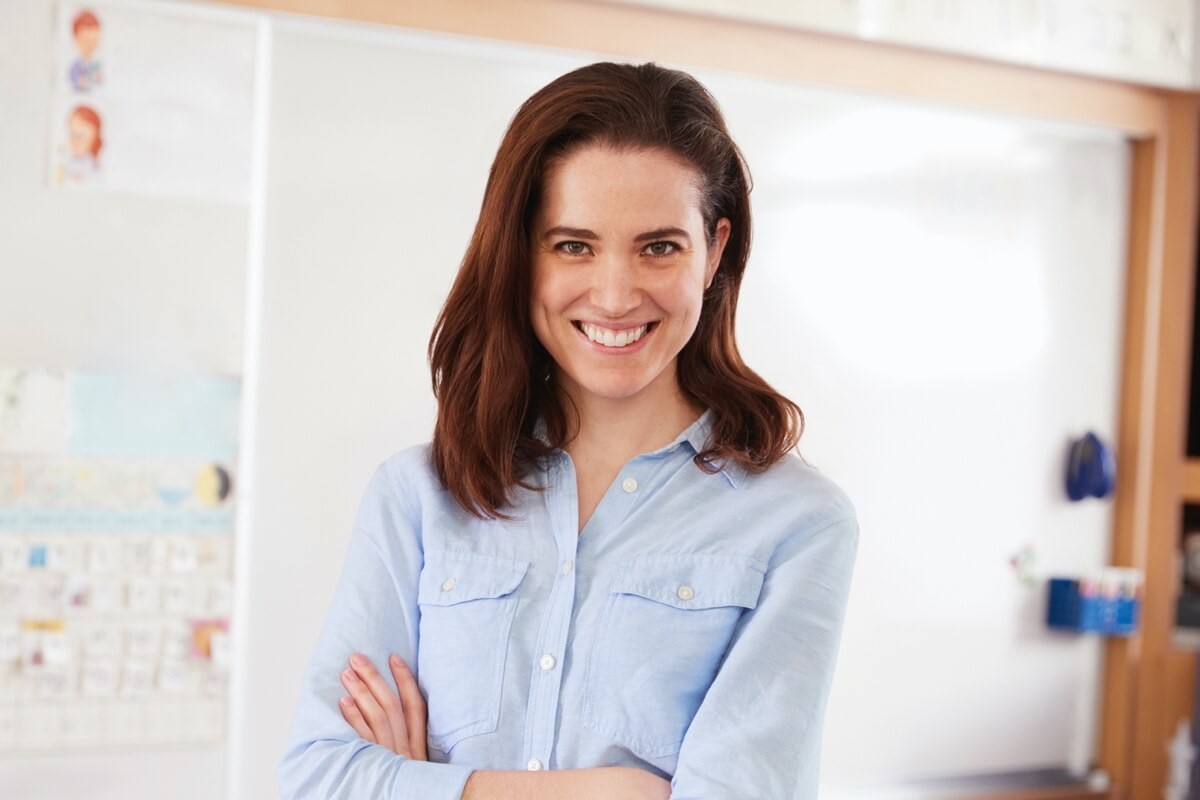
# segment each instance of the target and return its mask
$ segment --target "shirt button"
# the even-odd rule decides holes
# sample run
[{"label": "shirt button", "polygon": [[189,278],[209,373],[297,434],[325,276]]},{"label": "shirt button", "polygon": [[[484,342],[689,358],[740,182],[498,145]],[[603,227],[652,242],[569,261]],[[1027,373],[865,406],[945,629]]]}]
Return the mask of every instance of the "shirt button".
[{"label": "shirt button", "polygon": [[677,592],[677,596],[684,601],[689,601],[694,598],[694,592],[693,588],[686,584],[685,584],[678,587]]},{"label": "shirt button", "polygon": [[528,771],[537,771],[542,769],[542,764],[538,759],[534,758],[528,761],[527,766]]},{"label": "shirt button", "polygon": [[549,670],[553,669],[556,663],[556,660],[552,654],[545,654],[540,658],[539,663],[540,667],[544,670]]},{"label": "shirt button", "polygon": [[632,493],[636,491],[638,487],[638,481],[632,477],[628,477],[623,481],[622,486],[623,490],[627,493]]},{"label": "shirt button", "polygon": [[447,579],[442,583],[440,588],[444,592],[448,592],[454,589],[456,585],[456,579],[452,577]]},{"label": "shirt button", "polygon": [[562,570],[562,574],[565,576],[570,574],[573,568],[573,560],[569,560],[564,563]]}]

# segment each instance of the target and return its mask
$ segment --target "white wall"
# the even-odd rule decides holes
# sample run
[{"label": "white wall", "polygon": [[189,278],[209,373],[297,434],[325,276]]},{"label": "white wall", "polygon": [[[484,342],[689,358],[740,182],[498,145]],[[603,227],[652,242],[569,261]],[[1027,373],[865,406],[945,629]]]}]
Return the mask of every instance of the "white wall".
[{"label": "white wall", "polygon": [[7,366],[84,367],[100,370],[152,369],[181,374],[239,374],[241,370],[244,271],[248,215],[244,206],[114,194],[52,190],[46,181],[47,133],[50,122],[52,0],[0,0],[0,221],[0,265],[4,281],[0,299],[0,357]]}]

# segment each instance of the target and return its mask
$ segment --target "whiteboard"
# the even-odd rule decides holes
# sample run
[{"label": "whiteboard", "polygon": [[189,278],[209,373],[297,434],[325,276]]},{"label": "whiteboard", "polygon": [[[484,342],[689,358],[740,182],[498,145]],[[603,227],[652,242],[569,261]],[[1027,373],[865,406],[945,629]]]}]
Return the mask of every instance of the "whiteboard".
[{"label": "whiteboard", "polygon": [[[841,653],[828,713],[822,769],[826,797],[949,777],[1048,769],[1085,770],[1096,750],[1100,649],[1093,640],[1049,634],[1041,626],[1042,587],[1023,584],[1008,561],[1028,547],[1037,577],[1085,572],[1106,563],[1112,508],[1104,503],[1068,504],[1060,487],[1067,441],[1089,429],[1116,438],[1129,161],[1126,143],[1113,133],[889,101],[695,69],[720,101],[754,174],[755,241],[739,314],[739,338],[748,363],[801,405],[809,422],[800,451],[847,490],[859,510],[862,538]],[[333,591],[355,506],[373,466],[394,450],[429,438],[434,412],[424,355],[429,333],[467,242],[499,137],[520,102],[551,78],[599,56],[290,18],[277,23],[274,42],[262,320],[252,519],[240,701],[235,699],[235,797],[268,795],[307,656]]]},{"label": "whiteboard", "polygon": [[[1084,774],[1096,751],[1102,652],[1098,640],[1049,633],[1043,628],[1045,576],[1088,573],[1106,563],[1112,522],[1110,504],[1069,504],[1061,487],[1067,442],[1090,429],[1115,441],[1119,389],[1129,162],[1126,144],[1118,136],[715,77],[707,81],[724,105],[755,174],[757,241],[747,277],[739,334],[748,362],[804,408],[810,426],[800,450],[845,487],[858,507],[862,539],[826,728],[823,773],[828,786],[898,784],[968,775],[1056,769]],[[1023,551],[1033,552],[1033,585],[1025,584],[1009,561]]]}]

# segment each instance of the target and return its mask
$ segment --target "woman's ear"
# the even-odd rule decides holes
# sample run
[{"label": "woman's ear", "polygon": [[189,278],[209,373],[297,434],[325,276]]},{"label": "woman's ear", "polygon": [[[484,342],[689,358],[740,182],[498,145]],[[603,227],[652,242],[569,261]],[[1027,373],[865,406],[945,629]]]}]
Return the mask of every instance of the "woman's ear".
[{"label": "woman's ear", "polygon": [[722,218],[716,222],[714,241],[709,247],[707,257],[705,287],[706,291],[711,285],[720,263],[722,254],[731,233],[731,222],[726,218]]}]

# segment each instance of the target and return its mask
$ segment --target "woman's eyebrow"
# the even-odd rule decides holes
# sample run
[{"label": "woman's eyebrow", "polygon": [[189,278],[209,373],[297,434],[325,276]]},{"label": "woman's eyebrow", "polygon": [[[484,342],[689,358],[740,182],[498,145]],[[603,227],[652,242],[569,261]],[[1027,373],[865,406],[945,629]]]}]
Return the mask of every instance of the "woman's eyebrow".
[{"label": "woman's eyebrow", "polygon": [[[543,239],[561,235],[583,240],[599,240],[601,236],[588,229],[559,225],[548,229],[543,235]],[[676,227],[662,227],[638,235],[634,238],[634,242],[652,241],[669,237],[680,238],[690,241],[690,236],[686,230]]]},{"label": "woman's eyebrow", "polygon": [[633,240],[636,242],[649,241],[672,237],[687,239],[690,243],[690,235],[683,229],[676,227],[663,227],[639,235]]},{"label": "woman's eyebrow", "polygon": [[543,238],[547,238],[560,235],[580,239],[600,240],[599,236],[591,230],[559,225],[549,229],[543,234]]}]

